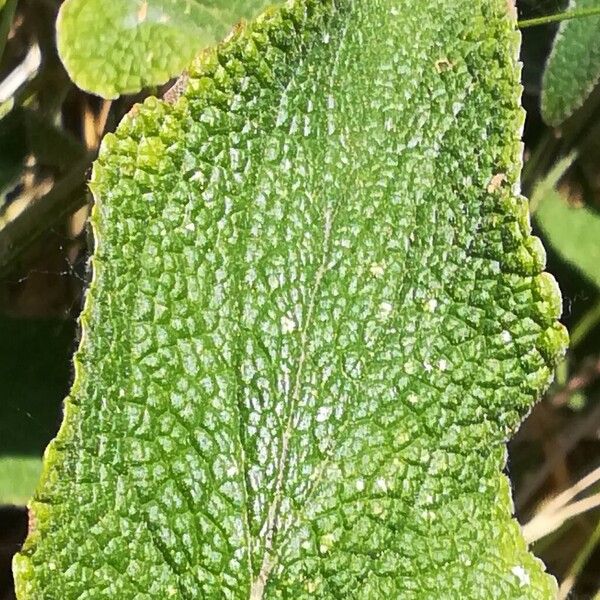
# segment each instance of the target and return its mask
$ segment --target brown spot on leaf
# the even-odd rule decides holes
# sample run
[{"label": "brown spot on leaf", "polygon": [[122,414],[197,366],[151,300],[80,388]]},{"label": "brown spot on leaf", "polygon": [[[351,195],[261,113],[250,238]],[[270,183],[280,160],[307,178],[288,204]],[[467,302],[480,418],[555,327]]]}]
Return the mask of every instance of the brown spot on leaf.
[{"label": "brown spot on leaf", "polygon": [[174,104],[182,94],[186,87],[189,80],[189,75],[185,70],[180,77],[176,81],[173,86],[166,91],[163,96],[163,100],[169,104]]},{"label": "brown spot on leaf", "polygon": [[508,13],[511,18],[512,19],[516,21],[518,19],[518,15],[515,0],[506,0],[507,9]]},{"label": "brown spot on leaf", "polygon": [[243,32],[246,27],[246,23],[243,19],[235,23],[228,35],[224,38],[223,43],[227,43]]},{"label": "brown spot on leaf", "polygon": [[437,60],[436,59],[435,65],[437,72],[440,73],[448,70],[452,68],[453,64],[446,58],[441,58]]},{"label": "brown spot on leaf", "polygon": [[37,530],[37,521],[36,516],[33,510],[29,508],[28,513],[28,535],[32,534],[33,533]]},{"label": "brown spot on leaf", "polygon": [[139,23],[141,23],[146,20],[148,9],[148,4],[147,0],[142,0],[142,2],[140,3],[137,15],[137,19]]},{"label": "brown spot on leaf", "polygon": [[130,110],[128,114],[132,116],[132,117],[136,117],[139,113],[140,112],[141,104],[139,103],[135,103]]},{"label": "brown spot on leaf", "polygon": [[493,176],[488,184],[487,188],[487,192],[491,194],[497,191],[507,179],[506,175],[503,173],[498,173]]}]

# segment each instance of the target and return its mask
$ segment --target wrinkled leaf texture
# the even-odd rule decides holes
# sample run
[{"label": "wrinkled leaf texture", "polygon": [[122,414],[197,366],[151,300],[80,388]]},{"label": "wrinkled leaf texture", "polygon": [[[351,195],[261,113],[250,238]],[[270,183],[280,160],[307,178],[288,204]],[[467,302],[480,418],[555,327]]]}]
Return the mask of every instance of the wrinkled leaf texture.
[{"label": "wrinkled leaf texture", "polygon": [[278,10],[271,10],[193,63],[183,95],[170,103],[149,99],[106,138],[91,183],[96,198],[94,276],[82,317],[83,338],[76,359],[76,377],[61,431],[46,453],[44,475],[32,506],[36,524],[15,564],[19,599],[194,598],[552,598],[556,585],[529,551],[511,514],[505,442],[546,387],[565,344],[565,332],[556,322],[562,302],[553,279],[544,272],[544,249],[530,234],[527,203],[518,193],[523,115],[519,103],[518,35],[504,0],[294,0]]},{"label": "wrinkled leaf texture", "polygon": [[277,0],[164,0],[65,0],[61,7],[57,21],[57,43],[59,54],[70,76],[80,88],[106,98],[111,98],[140,91],[143,87],[162,84],[182,71],[201,49],[223,38],[232,25],[241,19],[252,17],[268,4],[274,4]]}]

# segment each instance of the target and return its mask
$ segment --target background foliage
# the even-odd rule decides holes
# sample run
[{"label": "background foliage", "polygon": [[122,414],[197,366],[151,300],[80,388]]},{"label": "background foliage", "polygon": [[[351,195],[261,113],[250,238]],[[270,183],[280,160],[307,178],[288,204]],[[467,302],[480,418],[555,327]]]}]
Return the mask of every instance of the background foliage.
[{"label": "background foliage", "polygon": [[[72,379],[70,357],[76,345],[76,320],[88,274],[87,261],[92,246],[84,225],[90,204],[84,183],[102,136],[115,126],[136,100],[165,91],[170,86],[147,88],[137,94],[106,100],[82,91],[72,81],[58,55],[55,26],[61,0],[0,0],[0,430],[0,580],[0,599],[11,598],[10,558],[25,534],[27,514],[22,508],[36,482],[42,451],[61,421],[61,402]],[[532,209],[538,213],[534,221],[549,253],[548,270],[558,278],[565,300],[564,321],[572,333],[572,349],[559,371],[556,383],[530,416],[510,446],[509,474],[513,483],[516,511],[529,539],[536,540],[533,548],[560,582],[563,598],[570,590],[575,598],[591,598],[600,588],[599,512],[595,509],[600,503],[600,326],[599,262],[592,258],[598,251],[598,211],[600,207],[600,89],[593,88],[583,103],[567,120],[545,117],[560,128],[546,126],[540,110],[545,66],[558,25],[550,25],[524,30],[523,57],[524,106],[526,110],[524,192],[532,198]],[[520,0],[520,17],[533,17],[557,12],[567,5],[556,0]],[[582,59],[576,52],[567,63],[575,73]],[[600,32],[589,33],[600,48]]]}]

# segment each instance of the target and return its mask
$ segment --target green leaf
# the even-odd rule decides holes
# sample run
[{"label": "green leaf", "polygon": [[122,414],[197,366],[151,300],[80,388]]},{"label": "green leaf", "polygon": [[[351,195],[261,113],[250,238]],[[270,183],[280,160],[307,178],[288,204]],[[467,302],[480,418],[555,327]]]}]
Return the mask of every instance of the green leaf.
[{"label": "green leaf", "polygon": [[96,199],[94,277],[82,317],[82,343],[76,358],[76,378],[60,434],[47,450],[42,481],[31,507],[38,523],[14,564],[19,598],[242,598],[553,598],[556,584],[529,552],[511,513],[505,442],[548,384],[567,339],[557,322],[561,304],[555,281],[543,272],[544,252],[530,232],[526,200],[515,194],[521,165],[518,36],[504,0],[444,0],[430,4],[395,0],[297,0],[260,18],[193,64],[185,92],[172,104],[152,99],[137,108],[105,142],[91,180]]},{"label": "green leaf", "polygon": [[228,2],[224,0],[120,0],[114,3],[103,0],[66,0],[61,7],[57,22],[57,41],[59,54],[70,76],[80,88],[107,98],[115,98],[121,94],[137,92],[146,86],[165,83],[169,78],[179,74],[201,49],[223,38],[236,21],[254,16],[261,8],[277,0],[236,0]]},{"label": "green leaf", "polygon": [[[585,206],[576,206],[568,203],[561,193],[556,188],[551,173],[547,183],[542,183],[534,192],[534,198],[538,199],[538,207],[535,214],[537,222],[544,233],[546,238],[561,257],[571,264],[591,282],[600,288],[600,214],[596,211]],[[559,163],[558,168],[564,172],[564,166],[570,165],[574,159],[570,157]]]},{"label": "green leaf", "polygon": [[[560,26],[543,75],[541,105],[543,118],[549,125],[558,126],[580,108],[600,79],[600,16],[588,16],[586,17],[564,21]],[[571,10],[599,7],[599,0],[571,0]]]},{"label": "green leaf", "polygon": [[31,498],[36,485],[39,479],[42,468],[42,464],[41,457],[13,456],[0,456],[0,504],[6,504],[25,505]]},{"label": "green leaf", "polygon": [[73,322],[50,319],[19,319],[0,317],[0,503],[26,503],[32,496],[40,475],[42,452],[54,435],[60,422],[60,408],[62,400],[71,380],[71,358],[74,329]]}]

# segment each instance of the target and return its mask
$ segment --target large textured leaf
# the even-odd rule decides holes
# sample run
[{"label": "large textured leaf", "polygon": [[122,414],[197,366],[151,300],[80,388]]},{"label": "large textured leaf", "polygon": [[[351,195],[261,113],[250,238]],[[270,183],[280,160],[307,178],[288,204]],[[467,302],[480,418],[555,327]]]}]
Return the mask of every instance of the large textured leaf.
[{"label": "large textured leaf", "polygon": [[[600,79],[600,16],[587,16],[580,18],[564,21],[559,28],[543,77],[541,103],[544,120],[551,125],[558,126],[581,106]],[[600,0],[571,0],[571,9],[584,9],[600,6]]]},{"label": "large textured leaf", "polygon": [[248,18],[276,0],[122,0],[115,1],[96,0],[66,0],[61,7],[57,23],[58,50],[68,72],[77,85],[83,89],[108,98],[114,98],[121,94],[138,92],[143,86],[161,84],[182,71],[200,49],[223,38],[234,23],[241,18]]},{"label": "large textured leaf", "polygon": [[504,0],[295,0],[280,11],[272,11],[194,64],[183,96],[170,105],[152,99],[134,111],[105,143],[94,173],[96,250],[93,281],[82,318],[83,338],[76,362],[77,375],[61,432],[47,452],[44,477],[32,507],[37,523],[15,564],[19,599],[134,598],[552,598],[555,584],[527,549],[511,512],[504,443],[548,382],[566,336],[556,323],[561,301],[553,280],[542,272],[545,257],[538,241],[530,236],[526,201],[514,194],[520,171],[518,38]]}]

